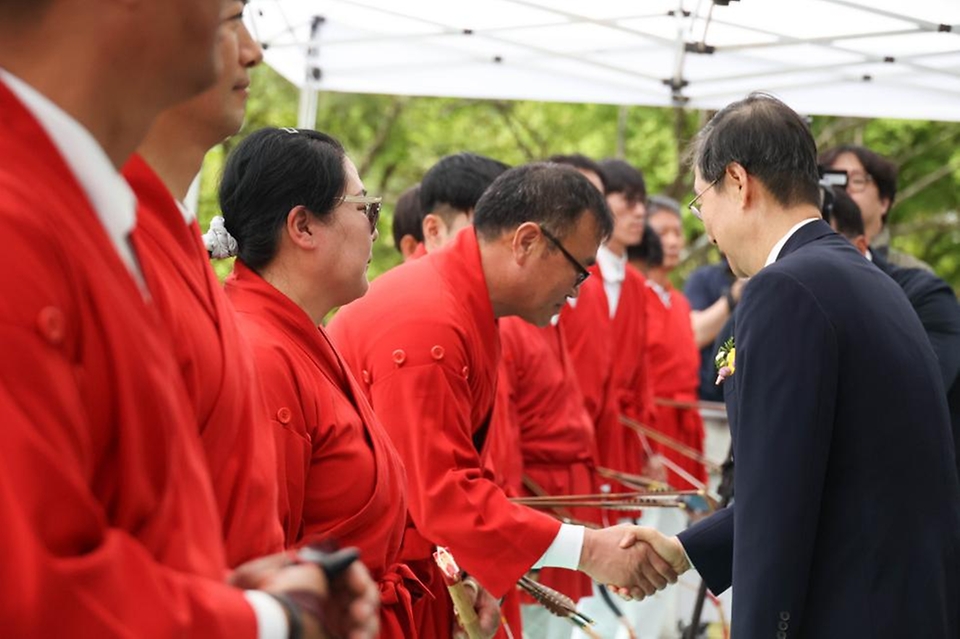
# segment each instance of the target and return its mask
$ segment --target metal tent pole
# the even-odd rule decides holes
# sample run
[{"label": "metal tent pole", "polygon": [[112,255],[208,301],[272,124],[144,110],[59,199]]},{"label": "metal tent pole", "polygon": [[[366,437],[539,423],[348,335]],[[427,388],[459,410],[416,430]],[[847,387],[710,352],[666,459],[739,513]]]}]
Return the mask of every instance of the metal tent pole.
[{"label": "metal tent pole", "polygon": [[326,20],[323,16],[314,15],[311,22],[310,40],[306,51],[305,68],[305,80],[300,92],[297,127],[311,129],[316,127],[318,108],[319,86],[322,75],[319,63],[320,51],[320,40],[319,36],[320,28]]}]

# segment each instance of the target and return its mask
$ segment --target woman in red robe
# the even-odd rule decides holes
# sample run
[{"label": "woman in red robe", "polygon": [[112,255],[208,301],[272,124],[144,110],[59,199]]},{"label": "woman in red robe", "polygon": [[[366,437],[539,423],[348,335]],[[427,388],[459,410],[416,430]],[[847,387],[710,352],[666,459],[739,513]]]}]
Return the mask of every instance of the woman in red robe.
[{"label": "woman in red robe", "polygon": [[367,197],[355,166],[336,139],[311,130],[263,129],[246,138],[229,157],[219,192],[226,228],[238,243],[238,259],[225,287],[238,314],[240,329],[251,343],[266,402],[262,425],[273,430],[277,445],[281,522],[288,547],[326,541],[357,548],[381,590],[381,625],[383,637],[416,637],[411,608],[420,587],[409,568],[397,562],[407,515],[404,467],[363,393],[320,323],[330,311],[363,295],[368,287],[367,274],[379,211],[379,198]]}]

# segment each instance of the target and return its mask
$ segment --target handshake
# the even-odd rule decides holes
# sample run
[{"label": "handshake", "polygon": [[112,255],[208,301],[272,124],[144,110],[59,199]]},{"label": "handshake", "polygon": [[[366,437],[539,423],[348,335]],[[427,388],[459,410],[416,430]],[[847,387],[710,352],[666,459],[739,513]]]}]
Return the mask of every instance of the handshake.
[{"label": "handshake", "polygon": [[680,541],[675,537],[668,537],[652,528],[625,524],[597,530],[586,529],[580,560],[579,570],[627,600],[641,600],[677,581],[678,576],[691,567]]}]

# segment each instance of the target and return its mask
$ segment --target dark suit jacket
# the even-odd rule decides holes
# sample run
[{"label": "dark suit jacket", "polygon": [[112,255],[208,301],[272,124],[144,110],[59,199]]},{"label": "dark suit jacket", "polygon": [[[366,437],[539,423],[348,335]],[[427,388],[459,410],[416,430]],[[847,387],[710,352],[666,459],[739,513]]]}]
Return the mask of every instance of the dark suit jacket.
[{"label": "dark suit jacket", "polygon": [[960,306],[952,289],[946,282],[930,272],[917,268],[904,268],[891,264],[881,256],[873,253],[873,263],[893,279],[903,290],[919,318],[937,357],[942,378],[947,394],[958,467],[960,471]]},{"label": "dark suit jacket", "polygon": [[820,220],[800,228],[786,243],[777,261],[750,280],[736,314],[736,372],[724,382],[736,462],[735,503],[679,536],[693,563],[715,593],[734,583],[733,636],[737,638],[957,638],[960,609],[960,494],[946,403],[936,358],[917,316],[900,288]]}]

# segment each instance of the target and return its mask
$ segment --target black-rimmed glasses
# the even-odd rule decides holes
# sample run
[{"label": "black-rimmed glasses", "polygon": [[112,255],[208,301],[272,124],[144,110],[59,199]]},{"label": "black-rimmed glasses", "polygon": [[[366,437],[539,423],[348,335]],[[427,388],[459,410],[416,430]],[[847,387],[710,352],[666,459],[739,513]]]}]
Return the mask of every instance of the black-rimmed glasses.
[{"label": "black-rimmed glasses", "polygon": [[376,230],[382,204],[382,197],[364,196],[366,195],[355,196],[347,195],[342,198],[343,203],[364,204],[364,213],[367,218],[370,225],[372,235]]},{"label": "black-rimmed glasses", "polygon": [[688,207],[693,214],[697,219],[702,220],[702,214],[697,203],[702,196],[719,182],[722,176],[721,176],[712,181],[708,186],[695,195],[695,197],[689,202]]},{"label": "black-rimmed glasses", "polygon": [[541,226],[540,229],[543,235],[556,246],[575,269],[577,273],[575,288],[580,286],[590,276],[590,272],[567,250],[557,238]]}]

